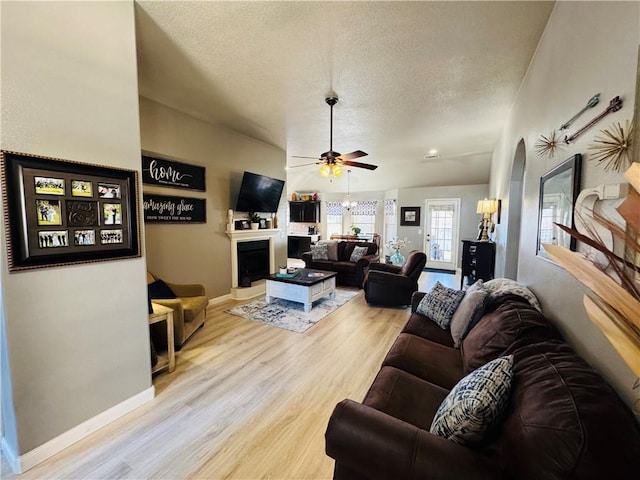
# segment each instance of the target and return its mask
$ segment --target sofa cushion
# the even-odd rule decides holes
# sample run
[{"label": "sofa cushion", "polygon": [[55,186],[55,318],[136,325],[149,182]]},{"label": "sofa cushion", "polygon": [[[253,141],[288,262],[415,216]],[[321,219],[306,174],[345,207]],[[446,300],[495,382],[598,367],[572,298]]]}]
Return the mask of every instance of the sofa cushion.
[{"label": "sofa cushion", "polygon": [[331,262],[331,267],[326,269],[333,271],[340,273],[340,272],[349,273],[354,273],[356,270],[356,263],[352,262],[344,261],[338,261],[334,262]]},{"label": "sofa cushion", "polygon": [[464,369],[465,372],[470,372],[503,354],[508,347],[521,338],[527,338],[531,342],[560,338],[558,332],[543,315],[525,300],[515,296],[500,305],[497,309],[484,315],[475,327],[468,332],[461,345]]},{"label": "sofa cushion", "polygon": [[464,296],[464,291],[457,290],[446,287],[437,280],[434,286],[424,297],[420,302],[417,308],[417,312],[429,318],[435,322],[443,329],[448,328],[454,313]]},{"label": "sofa cushion", "polygon": [[414,335],[448,347],[453,347],[453,340],[448,329],[442,329],[434,322],[421,314],[413,313],[403,328],[402,332]]},{"label": "sofa cushion", "polygon": [[328,246],[325,244],[318,244],[316,245],[312,245],[311,248],[312,256],[312,260],[316,261],[319,260],[329,260],[328,251]]},{"label": "sofa cushion", "polygon": [[499,423],[509,400],[513,370],[513,356],[506,356],[495,359],[466,376],[451,390],[437,411],[430,429],[431,433],[447,438],[457,443],[465,445],[481,442],[487,433]]},{"label": "sofa cushion", "polygon": [[340,242],[344,244],[344,248],[341,252],[339,247],[338,258],[341,261],[349,261],[354,250],[356,246],[367,247],[367,253],[364,255],[372,255],[376,253],[378,248],[377,244],[369,242],[354,242],[347,241],[343,242]]},{"label": "sofa cushion", "polygon": [[457,349],[445,346],[411,334],[401,333],[397,338],[383,362],[383,366],[391,366],[407,372],[429,382],[447,389],[452,389],[463,376],[461,353]]},{"label": "sofa cushion", "polygon": [[167,284],[161,279],[157,279],[157,280],[149,284],[148,285],[148,296],[152,299],[173,299],[177,298],[175,294]]},{"label": "sofa cushion", "polygon": [[531,345],[525,339],[514,344],[510,350],[514,357],[514,373],[511,400],[500,434],[492,445],[498,449],[502,465],[511,473],[510,477],[525,480],[543,479],[554,480],[573,478],[587,479],[621,478],[636,478],[640,469],[640,435],[639,428],[631,413],[601,376],[562,341],[552,340]]},{"label": "sofa cushion", "polygon": [[489,299],[493,299],[508,294],[512,294],[520,296],[528,300],[538,311],[542,312],[542,309],[535,295],[530,289],[523,285],[522,285],[515,281],[507,278],[498,278],[485,282],[484,287],[489,293]]},{"label": "sofa cushion", "polygon": [[361,258],[367,254],[368,248],[364,246],[355,246],[350,256],[350,257],[349,261],[354,262],[358,262]]},{"label": "sofa cushion", "polygon": [[447,395],[448,390],[421,379],[401,370],[391,367],[383,366],[378,373],[362,403],[427,431],[439,406]]},{"label": "sofa cushion", "polygon": [[184,313],[184,318],[185,322],[191,322],[195,320],[198,316],[201,313],[205,310],[208,304],[208,298],[205,296],[195,296],[191,297],[179,297],[183,307]]},{"label": "sofa cushion", "polygon": [[318,245],[326,245],[328,253],[328,260],[333,261],[338,261],[338,246],[339,242],[335,240],[322,240],[317,242]]},{"label": "sofa cushion", "polygon": [[469,324],[483,315],[485,302],[488,295],[487,290],[483,288],[483,280],[479,280],[466,290],[463,298],[453,315],[450,325],[451,336],[454,342],[454,346],[458,348],[464,335],[467,331]]}]

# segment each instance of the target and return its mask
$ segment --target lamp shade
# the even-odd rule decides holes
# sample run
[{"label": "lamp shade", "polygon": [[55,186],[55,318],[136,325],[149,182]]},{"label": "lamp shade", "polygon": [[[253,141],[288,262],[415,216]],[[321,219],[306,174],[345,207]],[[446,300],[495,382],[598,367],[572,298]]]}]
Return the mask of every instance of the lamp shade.
[{"label": "lamp shade", "polygon": [[478,201],[477,206],[477,214],[494,214],[497,210],[497,200],[490,200],[486,199]]}]

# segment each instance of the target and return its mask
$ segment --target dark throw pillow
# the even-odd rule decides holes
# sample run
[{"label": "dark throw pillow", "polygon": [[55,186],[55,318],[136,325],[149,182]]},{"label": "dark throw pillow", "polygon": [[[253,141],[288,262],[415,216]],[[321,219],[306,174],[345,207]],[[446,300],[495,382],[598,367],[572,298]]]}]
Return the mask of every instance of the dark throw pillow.
[{"label": "dark throw pillow", "polygon": [[154,299],[174,299],[178,297],[175,294],[167,284],[162,280],[158,279],[155,282],[148,284],[148,288],[149,298]]}]

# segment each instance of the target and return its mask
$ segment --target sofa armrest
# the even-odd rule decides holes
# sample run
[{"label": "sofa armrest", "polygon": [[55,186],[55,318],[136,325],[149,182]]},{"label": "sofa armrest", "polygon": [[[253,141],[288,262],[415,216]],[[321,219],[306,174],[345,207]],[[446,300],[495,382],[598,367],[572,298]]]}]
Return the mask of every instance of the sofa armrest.
[{"label": "sofa armrest", "polygon": [[305,267],[311,263],[313,261],[312,257],[312,253],[310,250],[309,252],[305,252],[301,254],[301,258],[305,263]]},{"label": "sofa armrest", "polygon": [[375,284],[384,284],[387,288],[397,290],[404,290],[414,288],[416,288],[417,282],[407,276],[385,271],[375,270],[370,268],[366,278],[368,283]]},{"label": "sofa armrest", "polygon": [[396,274],[400,273],[402,267],[395,265],[383,263],[373,263],[375,264],[370,264],[369,269],[370,273],[372,271],[379,271],[392,273]]},{"label": "sofa armrest", "polygon": [[325,435],[326,445],[326,453],[338,463],[359,474],[364,478],[376,479],[493,480],[504,478],[504,473],[482,456],[471,449],[430,433],[377,410],[351,400],[344,400],[337,405],[332,415]]},{"label": "sofa armrest", "polygon": [[362,270],[363,270],[368,267],[372,264],[376,264],[379,260],[379,256],[377,254],[373,254],[371,255],[367,255],[360,258],[356,263],[356,268]]},{"label": "sofa armrest", "polygon": [[177,284],[166,282],[167,284],[176,295],[176,296],[181,297],[206,296],[205,289],[203,285],[199,284]]},{"label": "sofa armrest", "polygon": [[411,313],[415,313],[420,302],[426,294],[426,292],[417,291],[413,293],[412,298]]}]

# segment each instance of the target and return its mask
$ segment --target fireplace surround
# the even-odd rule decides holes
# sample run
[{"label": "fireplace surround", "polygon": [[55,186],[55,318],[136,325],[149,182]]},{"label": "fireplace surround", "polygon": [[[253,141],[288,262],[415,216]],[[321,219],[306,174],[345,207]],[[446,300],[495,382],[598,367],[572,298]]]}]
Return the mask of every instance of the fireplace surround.
[{"label": "fireplace surround", "polygon": [[[280,229],[260,229],[258,230],[227,230],[226,234],[230,239],[231,267],[231,297],[235,299],[245,299],[265,293],[266,289],[265,280],[256,279],[252,281],[251,287],[240,287],[239,276],[242,272],[239,267],[238,254],[238,245],[247,242],[268,241],[268,273],[261,278],[266,278],[267,275],[276,271],[275,260],[275,237],[280,233]],[[245,246],[243,244],[240,248],[244,250]]]}]

